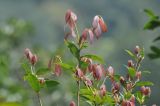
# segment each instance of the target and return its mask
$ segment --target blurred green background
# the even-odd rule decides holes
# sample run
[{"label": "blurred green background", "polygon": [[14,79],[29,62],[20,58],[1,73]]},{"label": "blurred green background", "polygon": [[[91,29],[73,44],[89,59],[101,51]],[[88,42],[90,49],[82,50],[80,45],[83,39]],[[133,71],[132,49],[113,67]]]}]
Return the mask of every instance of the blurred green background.
[{"label": "blurred green background", "polygon": [[[154,11],[154,13],[160,16],[160,0],[0,0],[0,69],[0,103],[5,102],[17,102],[24,106],[37,106],[37,98],[34,93],[30,88],[23,80],[23,75],[24,73],[20,65],[21,60],[23,56],[24,48],[29,48],[37,54],[39,58],[40,65],[47,66],[48,62],[50,58],[53,54],[62,53],[64,62],[70,61],[70,55],[66,48],[63,46],[64,32],[64,28],[65,22],[64,20],[65,12],[69,9],[73,10],[77,14],[78,18],[78,25],[80,32],[86,27],[91,26],[92,20],[95,15],[101,15],[104,19],[107,24],[109,31],[103,35],[100,39],[95,41],[90,47],[88,52],[96,53],[98,55],[102,57],[106,60],[106,65],[112,65],[115,69],[116,72],[121,74],[125,73],[124,66],[130,58],[124,51],[124,49],[133,49],[137,44],[145,48],[145,52],[146,54],[150,52],[150,46],[153,45],[159,46],[160,44],[159,42],[155,43],[152,42],[155,37],[160,34],[160,28],[152,31],[143,30],[144,24],[148,21],[148,17],[146,15],[143,11],[145,8],[150,9]],[[71,80],[70,75],[63,71],[63,75],[58,79],[61,84],[59,85],[58,89],[44,90],[41,93],[41,95],[44,106],[67,106],[74,97],[75,89],[75,82]],[[145,60],[143,63],[142,69],[146,69],[151,71],[151,74],[143,77],[144,80],[149,80],[153,82],[152,93],[150,98],[146,104],[149,106],[154,103],[160,106],[159,96],[160,98],[160,59],[151,60],[146,56]]]}]

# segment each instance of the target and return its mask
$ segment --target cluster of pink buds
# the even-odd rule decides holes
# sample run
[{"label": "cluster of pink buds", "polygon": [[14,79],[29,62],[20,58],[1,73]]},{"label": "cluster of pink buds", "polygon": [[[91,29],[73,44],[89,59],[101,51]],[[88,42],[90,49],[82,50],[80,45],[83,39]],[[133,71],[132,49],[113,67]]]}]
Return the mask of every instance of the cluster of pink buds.
[{"label": "cluster of pink buds", "polygon": [[150,87],[148,87],[142,86],[140,90],[143,95],[148,96],[151,94],[151,90]]},{"label": "cluster of pink buds", "polygon": [[100,89],[99,93],[101,97],[105,96],[107,91],[106,92],[106,87],[103,83],[100,87]]},{"label": "cluster of pink buds", "polygon": [[[95,35],[97,39],[100,37],[103,32],[107,32],[107,30],[108,30],[106,25],[102,17],[98,15],[96,15],[93,20],[92,25],[92,27],[90,28],[85,28],[83,32],[82,33],[81,38],[80,36],[79,42],[80,44],[87,40],[87,39],[89,35],[90,43],[92,43],[94,39],[94,37]],[[77,16],[75,13],[70,10],[69,9],[66,13],[65,18],[66,23],[70,30],[69,34],[67,32],[67,34],[65,38],[66,40],[68,37],[68,35],[72,35],[70,36],[76,37],[76,34],[74,30],[76,28]]]},{"label": "cluster of pink buds", "polygon": [[122,101],[122,105],[120,106],[135,106],[135,96],[132,95],[130,99],[131,100],[124,100]]},{"label": "cluster of pink buds", "polygon": [[76,106],[75,102],[73,101],[71,101],[69,106]]},{"label": "cluster of pink buds", "polygon": [[25,51],[25,55],[31,64],[34,65],[37,63],[38,59],[37,55],[35,54],[31,54],[33,53],[29,50],[31,49],[26,48]]}]

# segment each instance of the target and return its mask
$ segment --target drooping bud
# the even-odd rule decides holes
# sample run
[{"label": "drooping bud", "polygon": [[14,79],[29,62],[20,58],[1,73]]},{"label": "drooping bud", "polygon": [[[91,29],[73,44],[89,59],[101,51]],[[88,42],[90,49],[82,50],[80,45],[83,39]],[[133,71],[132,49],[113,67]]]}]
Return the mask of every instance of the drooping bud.
[{"label": "drooping bud", "polygon": [[55,68],[54,72],[56,76],[60,76],[62,71],[61,66],[60,64],[56,64],[55,62]]},{"label": "drooping bud", "polygon": [[96,65],[93,65],[92,69],[93,67],[93,77],[98,80],[100,80],[103,74],[102,66],[100,65],[94,64]]},{"label": "drooping bud", "polygon": [[102,97],[106,95],[106,87],[103,83],[100,88],[100,96]]},{"label": "drooping bud", "polygon": [[77,76],[75,77],[82,78],[84,75],[81,69],[77,67],[76,70],[75,75]]},{"label": "drooping bud", "polygon": [[26,57],[27,57],[28,60],[31,60],[32,56],[32,51],[31,53],[30,49],[26,48],[24,52]]},{"label": "drooping bud", "polygon": [[86,77],[85,78],[85,84],[88,86],[92,86],[93,84],[92,80]]},{"label": "drooping bud", "polygon": [[127,83],[126,82],[123,76],[121,76],[120,78],[120,82],[123,86]]},{"label": "drooping bud", "polygon": [[126,88],[128,91],[132,89],[132,83],[127,83],[126,86]]},{"label": "drooping bud", "polygon": [[139,54],[140,52],[140,47],[138,46],[136,46],[134,50],[135,54]]},{"label": "drooping bud", "polygon": [[112,89],[112,93],[114,94],[119,92],[120,90],[120,84],[118,83],[114,83]]},{"label": "drooping bud", "polygon": [[136,74],[136,79],[139,80],[140,80],[141,76],[141,71],[137,71]]},{"label": "drooping bud", "polygon": [[128,60],[128,67],[134,67],[134,64],[132,60]]},{"label": "drooping bud", "polygon": [[151,94],[151,90],[150,87],[148,87],[142,86],[140,90],[143,95],[148,96]]},{"label": "drooping bud", "polygon": [[34,54],[31,59],[31,64],[34,65],[37,63],[38,59],[37,55],[35,54]]},{"label": "drooping bud", "polygon": [[71,101],[69,106],[76,106],[75,102],[73,101]]},{"label": "drooping bud", "polygon": [[93,20],[92,24],[93,28],[93,32],[94,32],[97,38],[98,39],[102,33],[102,32],[106,32],[107,31],[107,27],[102,17],[97,15],[96,15]]},{"label": "drooping bud", "polygon": [[109,66],[107,69],[107,74],[112,77],[113,75],[114,77],[114,70],[112,66]]}]

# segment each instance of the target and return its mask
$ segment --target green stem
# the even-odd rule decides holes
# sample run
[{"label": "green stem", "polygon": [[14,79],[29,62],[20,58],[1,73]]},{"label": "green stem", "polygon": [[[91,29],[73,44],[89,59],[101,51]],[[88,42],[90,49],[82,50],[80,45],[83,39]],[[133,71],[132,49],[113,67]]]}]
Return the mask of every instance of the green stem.
[{"label": "green stem", "polygon": [[77,97],[77,106],[80,106],[80,80],[78,80],[77,84],[78,82],[78,86]]},{"label": "green stem", "polygon": [[44,106],[42,104],[42,101],[40,97],[40,93],[38,91],[37,95],[38,101],[40,106]]}]

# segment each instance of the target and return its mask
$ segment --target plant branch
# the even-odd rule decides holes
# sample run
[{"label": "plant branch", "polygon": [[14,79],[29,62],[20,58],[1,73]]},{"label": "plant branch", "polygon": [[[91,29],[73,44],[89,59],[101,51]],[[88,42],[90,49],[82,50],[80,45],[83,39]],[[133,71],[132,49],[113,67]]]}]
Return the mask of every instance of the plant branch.
[{"label": "plant branch", "polygon": [[38,101],[40,106],[43,106],[42,103],[40,96],[40,95],[39,91],[37,94]]}]

